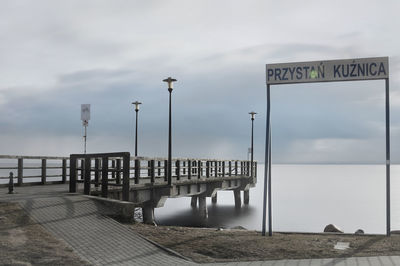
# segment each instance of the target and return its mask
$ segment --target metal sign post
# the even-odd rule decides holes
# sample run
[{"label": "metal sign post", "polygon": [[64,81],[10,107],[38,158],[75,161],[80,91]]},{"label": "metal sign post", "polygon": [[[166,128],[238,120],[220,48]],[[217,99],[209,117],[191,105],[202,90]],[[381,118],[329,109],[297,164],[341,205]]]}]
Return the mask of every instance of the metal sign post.
[{"label": "metal sign post", "polygon": [[271,177],[271,136],[270,113],[270,85],[324,82],[347,81],[370,80],[385,80],[385,99],[386,147],[386,235],[390,237],[390,121],[389,88],[389,61],[388,57],[377,57],[373,58],[364,58],[340,60],[319,61],[273,64],[266,64],[267,103],[266,130],[265,165],[264,188],[262,235],[265,235],[266,228],[266,201],[268,197],[268,213],[269,235],[272,236],[272,199],[271,194],[272,190]]},{"label": "metal sign post", "polygon": [[84,154],[86,154],[87,135],[88,120],[89,121],[90,119],[90,104],[81,104],[81,118],[84,128],[84,137],[83,135],[84,141]]}]

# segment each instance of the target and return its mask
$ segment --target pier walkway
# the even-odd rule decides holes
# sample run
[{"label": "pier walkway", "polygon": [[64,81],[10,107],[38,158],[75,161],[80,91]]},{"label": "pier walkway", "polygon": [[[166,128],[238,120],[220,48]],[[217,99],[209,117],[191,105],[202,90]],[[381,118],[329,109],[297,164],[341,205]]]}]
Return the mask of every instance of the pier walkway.
[{"label": "pier walkway", "polygon": [[[16,194],[7,194],[7,188],[0,188],[0,201],[18,202],[29,214],[32,218],[59,239],[64,241],[83,259],[94,265],[196,265],[195,263],[163,250],[147,241],[126,226],[106,216],[100,214],[103,206],[98,204],[89,197],[74,193],[68,193],[68,184],[59,185],[25,186],[16,188]],[[349,266],[368,265],[387,266],[400,265],[400,256],[381,256],[377,257],[340,258],[332,259],[313,259],[245,262],[217,263],[201,265],[235,265],[294,266],[310,265],[315,266]]]}]

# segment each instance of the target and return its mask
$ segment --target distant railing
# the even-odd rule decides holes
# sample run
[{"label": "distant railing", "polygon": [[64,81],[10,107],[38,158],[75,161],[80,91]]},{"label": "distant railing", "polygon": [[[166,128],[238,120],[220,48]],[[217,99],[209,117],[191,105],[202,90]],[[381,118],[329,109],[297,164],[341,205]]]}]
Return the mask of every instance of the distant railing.
[{"label": "distant railing", "polygon": [[65,183],[67,180],[69,166],[68,165],[69,157],[40,156],[22,156],[4,155],[0,155],[0,186],[8,186],[9,176],[9,172],[13,172],[14,179],[14,183],[19,186],[26,184],[32,185],[39,184],[44,184]]},{"label": "distant railing", "polygon": [[[238,178],[251,178],[251,172],[256,178],[256,162],[253,163],[253,171],[251,171],[251,161],[235,161],[200,159],[182,159],[176,158],[172,160],[172,173],[168,176],[168,161],[162,158],[130,157],[130,154],[126,152],[120,153],[79,154],[72,154],[70,157],[70,192],[77,192],[78,169],[81,169],[81,178],[84,184],[84,194],[91,194],[92,184],[96,190],[101,185],[101,194],[104,198],[108,196],[109,186],[116,187],[121,187],[123,200],[129,200],[129,192],[132,185],[161,185],[177,184],[181,181],[187,181],[196,179],[208,182],[221,179]],[[255,183],[255,179],[251,179],[249,183]],[[80,161],[81,168],[77,168]],[[170,176],[171,180],[167,180]]]},{"label": "distant railing", "polygon": [[[0,186],[7,186],[9,178],[9,171],[14,172],[14,182],[17,186],[26,185],[33,185],[63,183],[69,182],[70,176],[70,157],[34,156],[22,156],[0,155]],[[251,177],[251,162],[243,160],[228,160],[206,159],[182,158],[174,158],[172,161],[172,177],[174,182],[179,181],[195,179],[209,179],[235,177]],[[164,158],[138,157],[130,157],[129,164],[129,175],[130,185],[139,184],[164,184],[168,183],[168,161]],[[101,173],[104,163],[101,157],[94,157],[89,154],[90,162],[85,162],[84,156],[78,155],[74,166],[77,182],[84,182],[85,172],[85,165],[90,166],[87,172],[90,177],[90,183],[96,187],[100,186],[103,177]],[[107,162],[107,186],[122,186],[121,181],[121,177],[123,170],[123,160],[121,156],[109,156]],[[253,167],[254,179],[257,175],[257,162],[253,162]]]}]

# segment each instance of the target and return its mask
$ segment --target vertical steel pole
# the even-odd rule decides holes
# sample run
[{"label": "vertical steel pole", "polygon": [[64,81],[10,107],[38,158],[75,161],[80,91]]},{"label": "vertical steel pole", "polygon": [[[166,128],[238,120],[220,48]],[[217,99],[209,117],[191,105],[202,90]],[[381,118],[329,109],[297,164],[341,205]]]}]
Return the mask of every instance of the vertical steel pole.
[{"label": "vertical steel pole", "polygon": [[266,230],[266,211],[267,205],[266,203],[267,197],[268,173],[270,159],[269,161],[269,156],[270,136],[269,138],[270,132],[270,86],[271,85],[267,84],[267,107],[266,124],[266,128],[265,149],[265,161],[264,180],[264,184],[263,205],[263,210],[262,231],[262,235],[265,236]]},{"label": "vertical steel pole", "polygon": [[389,93],[389,78],[385,78],[385,104],[386,116],[385,114],[386,120],[386,212],[387,236],[390,236],[391,231],[390,210],[390,114]]},{"label": "vertical steel pole", "polygon": [[254,122],[254,118],[251,118],[251,177],[253,177],[253,134]]},{"label": "vertical steel pole", "polygon": [[172,88],[168,88],[169,94],[169,130],[168,149],[168,171],[167,169],[168,175],[168,185],[171,185],[172,183],[172,150],[171,152],[172,146],[172,138],[171,133],[172,135],[172,128],[171,130],[172,125],[171,120],[172,122],[171,111],[171,102]]},{"label": "vertical steel pole", "polygon": [[135,135],[135,157],[137,157],[137,146],[138,130],[138,111],[140,110],[136,109],[135,111],[136,113],[136,120]]},{"label": "vertical steel pole", "polygon": [[271,126],[270,124],[269,137],[269,149],[268,154],[269,152],[268,161],[269,166],[268,169],[268,212],[269,236],[272,236],[272,179],[271,170],[272,166],[271,159],[271,148],[272,144],[271,139]]}]

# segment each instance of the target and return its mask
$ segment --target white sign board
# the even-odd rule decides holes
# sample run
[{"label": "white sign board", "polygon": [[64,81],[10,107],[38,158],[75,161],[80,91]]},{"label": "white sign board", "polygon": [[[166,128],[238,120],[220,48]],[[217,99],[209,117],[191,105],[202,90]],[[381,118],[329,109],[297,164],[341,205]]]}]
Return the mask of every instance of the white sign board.
[{"label": "white sign board", "polygon": [[384,79],[389,78],[389,68],[388,57],[379,57],[375,58],[364,58],[340,60],[318,61],[290,63],[270,64],[266,64],[266,84],[279,84],[302,83],[318,82],[339,81],[365,80]]},{"label": "white sign board", "polygon": [[87,123],[90,119],[90,104],[81,104],[81,119],[82,121]]}]

